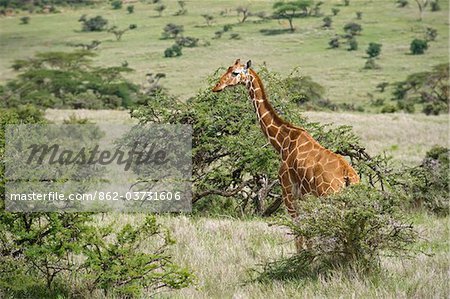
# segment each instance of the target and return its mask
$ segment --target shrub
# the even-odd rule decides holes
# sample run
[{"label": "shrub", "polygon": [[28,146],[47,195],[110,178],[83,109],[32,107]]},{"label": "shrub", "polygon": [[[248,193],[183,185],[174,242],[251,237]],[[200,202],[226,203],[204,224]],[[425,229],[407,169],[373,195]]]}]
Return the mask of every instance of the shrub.
[{"label": "shrub", "polygon": [[381,113],[394,113],[398,111],[398,108],[394,105],[390,104],[386,104],[381,110]]},{"label": "shrub", "polygon": [[21,24],[29,24],[30,18],[29,16],[25,16],[20,18]]},{"label": "shrub", "polygon": [[340,11],[340,9],[336,8],[332,8],[332,12],[335,17]]},{"label": "shrub", "polygon": [[179,9],[174,15],[177,16],[186,15],[187,13],[187,9],[185,7],[186,3],[184,2],[186,1],[181,0],[177,1],[177,2],[180,8]]},{"label": "shrub", "polygon": [[379,56],[381,52],[381,49],[382,45],[377,43],[371,43],[373,42],[369,43],[368,49],[366,51],[370,58],[375,58]]},{"label": "shrub", "polygon": [[164,51],[164,55],[166,58],[171,57],[177,57],[182,55],[182,47],[177,44],[175,44],[168,48]]},{"label": "shrub", "polygon": [[182,47],[188,47],[192,48],[193,47],[197,47],[199,39],[198,38],[190,37],[185,37],[181,36],[176,38],[176,44]]},{"label": "shrub", "polygon": [[330,48],[338,48],[340,45],[339,38],[340,37],[336,36],[331,39],[330,40],[328,43]]},{"label": "shrub", "polygon": [[329,16],[327,16],[323,18],[324,25],[323,23],[322,27],[327,28],[331,28],[332,22],[332,18]]},{"label": "shrub", "polygon": [[123,0],[115,0],[111,2],[112,8],[116,10],[121,9],[123,4],[122,1]]},{"label": "shrub", "polygon": [[230,35],[230,39],[237,40],[241,39],[240,35],[237,33],[231,33]]},{"label": "shrub", "polygon": [[163,38],[175,38],[179,35],[184,31],[184,29],[183,25],[177,25],[173,23],[168,23],[163,29]]},{"label": "shrub", "polygon": [[350,0],[343,0],[344,2],[344,6],[349,6],[350,2]]},{"label": "shrub", "polygon": [[415,39],[411,42],[410,49],[411,53],[414,55],[420,55],[425,53],[425,52],[428,48],[428,44],[426,40],[416,39]]},{"label": "shrub", "polygon": [[162,4],[160,4],[156,6],[154,10],[158,12],[158,16],[161,17],[163,12],[166,8],[166,5]]},{"label": "shrub", "polygon": [[259,280],[276,279],[286,280],[325,277],[334,270],[349,270],[362,274],[378,271],[381,267],[380,256],[407,256],[413,254],[412,247],[417,238],[417,234],[408,220],[400,210],[397,200],[390,195],[360,184],[346,189],[337,195],[321,198],[315,198],[309,197],[299,202],[299,221],[288,219],[280,219],[277,223],[290,229],[295,236],[306,240],[306,246],[302,251],[291,257],[285,258],[266,264],[259,276]]},{"label": "shrub", "polygon": [[409,0],[397,0],[398,7],[405,7],[409,4],[408,1]]},{"label": "shrub", "polygon": [[88,19],[87,20],[85,15],[79,19],[79,22],[82,22],[82,31],[89,31],[87,32],[94,31],[103,31],[109,22],[101,16],[98,16]]},{"label": "shrub", "polygon": [[127,8],[126,7],[128,13],[130,14],[134,13],[134,7],[135,9],[134,5],[128,5]]},{"label": "shrub", "polygon": [[436,11],[440,11],[441,9],[440,5],[439,4],[438,0],[433,0],[435,1],[430,2],[431,7],[431,11],[435,12]]},{"label": "shrub", "polygon": [[375,59],[371,58],[369,58],[368,60],[367,58],[365,65],[364,64],[364,69],[380,69],[380,67],[377,63],[376,65]]},{"label": "shrub", "polygon": [[348,51],[353,51],[358,49],[358,43],[356,39],[356,38],[352,37],[354,38],[349,39],[348,43],[348,47],[349,45]]},{"label": "shrub", "polygon": [[362,32],[362,27],[361,25],[357,23],[351,22],[352,23],[347,23],[344,27],[344,31],[352,35],[355,35],[360,34],[361,30]]},{"label": "shrub", "polygon": [[425,37],[426,41],[435,41],[435,40],[437,36],[437,30],[433,28],[429,27],[426,28]]},{"label": "shrub", "polygon": [[211,25],[214,20],[214,16],[207,14],[202,14],[201,16],[203,17],[207,25],[207,26],[211,26]]},{"label": "shrub", "polygon": [[357,11],[356,14],[358,20],[361,20],[362,18],[362,12],[361,11]]}]

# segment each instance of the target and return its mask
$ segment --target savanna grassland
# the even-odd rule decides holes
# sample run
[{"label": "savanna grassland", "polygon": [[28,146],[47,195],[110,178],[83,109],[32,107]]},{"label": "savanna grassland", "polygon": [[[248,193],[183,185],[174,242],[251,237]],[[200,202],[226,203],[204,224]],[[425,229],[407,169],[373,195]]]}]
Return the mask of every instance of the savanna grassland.
[{"label": "savanna grassland", "polygon": [[[325,95],[332,103],[350,103],[364,108],[365,112],[300,111],[301,115],[311,121],[339,125],[350,125],[369,153],[375,155],[384,152],[393,157],[394,165],[417,165],[421,163],[426,152],[434,145],[449,147],[449,115],[427,116],[420,113],[398,113],[380,114],[370,103],[375,97],[391,102],[392,85],[383,94],[376,91],[377,83],[402,81],[410,74],[429,70],[435,65],[448,62],[449,20],[449,2],[440,0],[441,11],[432,12],[428,8],[419,22],[419,11],[413,0],[405,8],[398,8],[394,0],[351,0],[348,7],[340,0],[325,1],[321,8],[322,15],[331,15],[331,8],[339,8],[330,29],[322,29],[322,17],[296,18],[293,22],[296,30],[290,34],[287,20],[262,19],[252,15],[241,24],[235,10],[239,6],[247,6],[253,13],[264,12],[270,17],[274,1],[202,0],[186,0],[187,15],[173,16],[179,8],[176,1],[163,1],[167,6],[160,17],[151,1],[126,3],[122,9],[113,10],[110,3],[101,1],[91,6],[58,7],[59,13],[41,14],[19,11],[13,15],[0,17],[0,85],[14,78],[17,74],[10,66],[17,59],[26,59],[39,52],[52,51],[73,51],[71,44],[89,43],[93,40],[102,41],[93,60],[96,65],[107,66],[126,64],[133,69],[126,77],[135,83],[146,85],[146,73],[163,73],[167,76],[159,82],[171,93],[185,101],[211,84],[209,79],[217,69],[229,66],[236,58],[253,60],[256,71],[264,65],[270,70],[287,76],[297,68],[300,75],[309,76],[325,88]],[[176,263],[192,270],[195,277],[193,285],[183,289],[157,293],[156,298],[446,298],[450,297],[449,274],[449,216],[436,216],[423,208],[405,210],[405,216],[418,230],[419,240],[413,246],[419,253],[409,258],[382,256],[381,271],[365,276],[356,273],[349,275],[337,271],[326,277],[308,280],[277,280],[260,282],[253,279],[264,263],[295,254],[293,237],[286,228],[271,224],[273,219],[251,216],[239,218],[220,214],[209,217],[198,215],[157,215],[158,222],[169,229],[176,242],[169,250]],[[45,118],[58,124],[73,115],[100,123],[137,123],[127,110],[72,110],[46,109]],[[183,55],[175,58],[164,58],[164,50],[173,44],[173,40],[161,38],[163,28],[168,22],[184,26],[184,35],[199,38],[199,47],[183,49]],[[113,25],[123,28],[135,23],[138,28],[126,32],[119,42],[108,32],[82,32],[78,19],[85,14],[90,17],[101,15]],[[329,49],[328,42],[335,35],[344,33],[343,26],[350,22],[358,22],[364,30],[357,37],[359,47],[356,51],[347,51],[345,44],[340,49]],[[436,28],[438,35],[424,55],[410,55],[409,50],[411,39],[423,37],[427,27]],[[118,226],[143,223],[144,214],[100,214],[95,220],[101,225],[115,221]],[[365,52],[370,42],[382,43],[381,56],[375,61],[381,68],[370,70],[363,69],[367,56]],[[229,23],[233,26],[231,32],[240,36],[231,40],[229,32],[214,40],[215,33]],[[205,23],[202,14],[210,14],[215,18],[210,26]],[[22,16],[30,16],[29,24],[19,25]],[[101,292],[94,292],[94,298],[111,298]],[[125,8],[129,4],[134,5],[134,13],[128,14]],[[362,19],[357,21],[356,12],[362,12]]]}]

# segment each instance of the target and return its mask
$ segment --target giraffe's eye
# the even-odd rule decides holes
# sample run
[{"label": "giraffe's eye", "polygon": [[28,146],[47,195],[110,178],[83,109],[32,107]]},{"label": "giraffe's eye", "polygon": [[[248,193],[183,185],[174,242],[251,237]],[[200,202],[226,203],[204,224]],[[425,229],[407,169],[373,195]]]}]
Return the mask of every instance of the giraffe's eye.
[{"label": "giraffe's eye", "polygon": [[235,77],[240,74],[238,73],[240,72],[232,72],[232,76]]}]

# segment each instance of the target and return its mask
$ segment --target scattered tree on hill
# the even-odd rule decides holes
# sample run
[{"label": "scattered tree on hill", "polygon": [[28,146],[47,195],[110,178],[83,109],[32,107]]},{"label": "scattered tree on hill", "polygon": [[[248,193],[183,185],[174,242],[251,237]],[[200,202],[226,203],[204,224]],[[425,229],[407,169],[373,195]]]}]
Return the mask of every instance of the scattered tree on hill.
[{"label": "scattered tree on hill", "polygon": [[344,2],[344,6],[349,6],[350,4],[350,0],[343,0]]},{"label": "scattered tree on hill", "polygon": [[164,52],[164,56],[167,58],[172,57],[177,57],[182,55],[182,48],[180,45],[176,44],[173,45],[165,50]]},{"label": "scattered tree on hill", "polygon": [[428,41],[435,41],[436,38],[438,34],[437,35],[437,30],[433,28],[429,27],[427,27],[426,30],[425,35],[425,39]]},{"label": "scattered tree on hill", "polygon": [[201,16],[203,17],[207,25],[207,26],[211,26],[211,25],[214,20],[214,16],[207,14],[202,14]]},{"label": "scattered tree on hill", "polygon": [[158,12],[158,16],[161,17],[163,12],[166,8],[166,5],[162,4],[160,4],[156,6],[154,10]]},{"label": "scattered tree on hill", "polygon": [[114,34],[116,38],[117,41],[120,41],[124,33],[130,30],[133,30],[137,28],[138,27],[134,24],[130,24],[128,28],[124,29],[118,29],[118,27],[116,26],[111,27],[109,30],[108,28],[108,32]]},{"label": "scattered tree on hill", "polygon": [[410,46],[410,50],[413,55],[420,55],[425,53],[425,52],[428,48],[428,44],[426,40],[419,39],[415,39],[411,42]]},{"label": "scattered tree on hill", "polygon": [[408,0],[397,0],[398,7],[402,7],[401,8],[405,7],[409,4]]},{"label": "scattered tree on hill", "polygon": [[180,36],[176,38],[176,44],[182,47],[187,47],[191,48],[199,46],[198,45],[199,40],[198,38],[190,37],[186,37]]},{"label": "scattered tree on hill", "polygon": [[335,37],[331,38],[329,42],[328,43],[331,49],[336,48],[338,48],[340,45],[339,36],[336,35]]},{"label": "scattered tree on hill", "polygon": [[360,24],[352,22],[345,24],[344,28],[343,28],[346,33],[353,35],[359,35],[362,30],[362,28]]},{"label": "scattered tree on hill", "polygon": [[238,18],[241,14],[242,16],[239,20],[240,23],[244,23],[251,14],[251,13],[248,7],[240,6],[236,9],[236,11],[238,16]]},{"label": "scattered tree on hill", "polygon": [[442,10],[441,9],[439,4],[439,0],[435,0],[430,3],[431,7],[431,11],[433,12]]},{"label": "scattered tree on hill", "polygon": [[274,3],[273,7],[274,11],[274,18],[279,19],[284,19],[288,20],[291,32],[292,32],[296,29],[293,25],[293,18],[303,17],[309,15],[308,10],[311,6],[313,2],[310,0],[299,0],[301,1],[278,2]]},{"label": "scattered tree on hill", "polygon": [[348,39],[348,49],[346,50],[350,51],[354,51],[358,49],[358,43],[355,37],[351,37],[353,38]]},{"label": "scattered tree on hill", "polygon": [[127,8],[127,12],[130,14],[134,13],[134,7],[135,9],[134,5],[128,5]]},{"label": "scattered tree on hill", "polygon": [[170,23],[166,25],[163,30],[163,38],[171,38],[175,39],[178,36],[184,31],[184,29],[183,25],[177,25],[173,23]]},{"label": "scattered tree on hill", "polygon": [[362,14],[364,14],[360,11],[357,11],[356,14],[357,19],[360,20],[362,19]]},{"label": "scattered tree on hill", "polygon": [[430,2],[429,0],[415,0],[416,3],[419,11],[419,19],[421,22],[423,18],[423,14],[426,8]]},{"label": "scattered tree on hill", "polygon": [[323,18],[323,22],[324,22],[322,26],[324,28],[331,28],[332,22],[332,18],[329,16],[327,16]]},{"label": "scattered tree on hill", "polygon": [[25,25],[28,24],[29,24],[30,18],[29,16],[25,16],[20,18],[21,24]]},{"label": "scattered tree on hill", "polygon": [[370,58],[375,58],[379,56],[381,52],[381,49],[382,45],[377,43],[370,42],[367,50],[366,51]]},{"label": "scattered tree on hill", "polygon": [[186,15],[187,13],[187,9],[185,8],[186,4],[185,1],[181,0],[177,1],[177,2],[179,6],[179,10],[173,15],[177,16]]},{"label": "scattered tree on hill", "polygon": [[332,8],[332,12],[335,17],[340,11],[340,9],[336,8]]},{"label": "scattered tree on hill", "polygon": [[97,31],[101,31],[105,30],[108,23],[108,20],[105,19],[101,16],[97,16],[89,19],[88,20],[86,15],[82,15],[79,20],[82,24],[82,31],[88,31],[86,32]]},{"label": "scattered tree on hill", "polygon": [[112,8],[116,10],[121,9],[123,5],[122,0],[115,0],[111,2]]},{"label": "scattered tree on hill", "polygon": [[441,64],[434,67],[431,71],[416,73],[409,75],[406,80],[395,83],[395,87],[393,93],[394,99],[400,102],[402,107],[411,104],[417,104],[423,106],[422,111],[427,114],[449,113],[449,105],[448,101],[449,97],[449,64]]}]

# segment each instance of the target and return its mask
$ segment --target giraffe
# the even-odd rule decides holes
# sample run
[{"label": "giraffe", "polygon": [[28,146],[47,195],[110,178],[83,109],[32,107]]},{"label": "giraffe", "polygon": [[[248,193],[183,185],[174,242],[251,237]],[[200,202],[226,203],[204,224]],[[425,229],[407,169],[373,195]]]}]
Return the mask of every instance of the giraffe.
[{"label": "giraffe", "polygon": [[[289,214],[294,220],[298,220],[298,213],[295,207],[294,200],[309,194],[319,197],[328,195],[338,192],[347,185],[359,183],[360,179],[356,172],[343,157],[323,147],[304,129],[293,125],[283,120],[276,112],[268,100],[261,80],[257,74],[251,67],[251,60],[242,65],[239,58],[221,77],[219,81],[211,91],[220,92],[227,87],[241,84],[246,86],[251,100],[254,106],[259,123],[262,131],[271,144],[280,155],[281,161],[278,175],[282,190],[283,201]],[[305,242],[301,237],[296,240],[297,252],[303,248]]]}]

